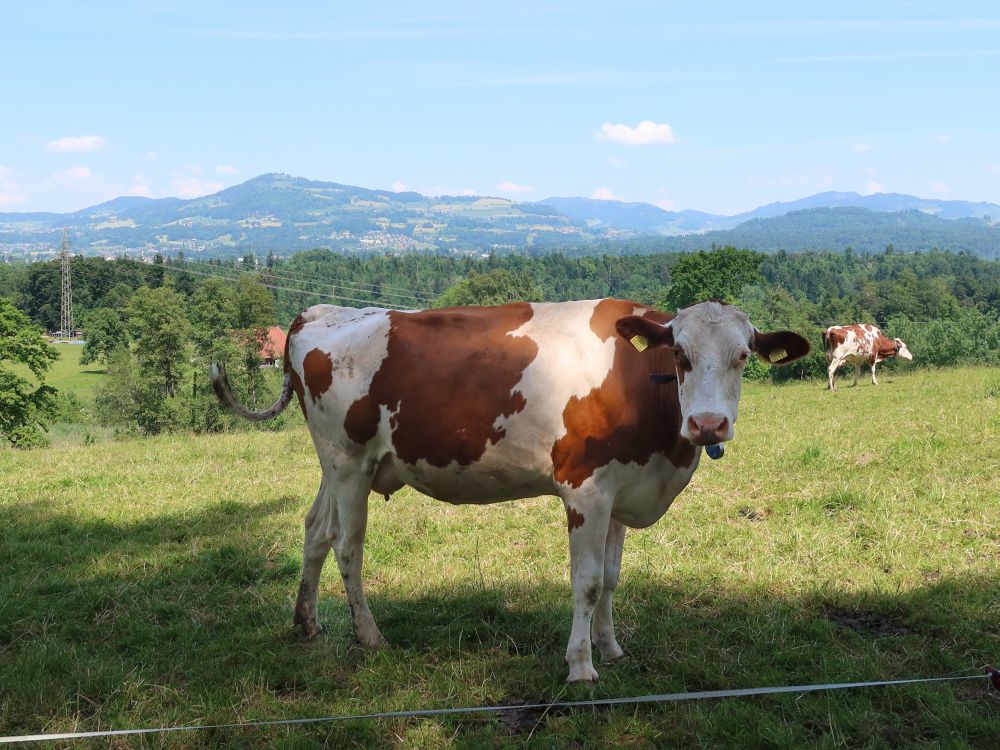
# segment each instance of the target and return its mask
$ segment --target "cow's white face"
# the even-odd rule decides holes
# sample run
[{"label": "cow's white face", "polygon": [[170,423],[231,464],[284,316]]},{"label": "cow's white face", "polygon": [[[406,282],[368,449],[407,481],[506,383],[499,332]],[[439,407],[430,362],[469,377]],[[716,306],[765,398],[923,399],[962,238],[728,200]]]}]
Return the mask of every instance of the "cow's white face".
[{"label": "cow's white face", "polygon": [[912,360],[913,356],[903,341],[895,337],[894,342],[897,348],[897,356],[907,360]]},{"label": "cow's white face", "polygon": [[786,364],[808,353],[810,345],[804,338],[790,331],[763,334],[751,324],[746,314],[732,305],[709,301],[681,309],[673,320],[664,325],[633,315],[618,321],[618,333],[627,339],[637,335],[645,337],[651,346],[667,346],[672,348],[675,361],[681,420],[680,435],[696,445],[711,445],[731,440],[738,413],[743,371],[748,357],[753,352],[771,364]]}]

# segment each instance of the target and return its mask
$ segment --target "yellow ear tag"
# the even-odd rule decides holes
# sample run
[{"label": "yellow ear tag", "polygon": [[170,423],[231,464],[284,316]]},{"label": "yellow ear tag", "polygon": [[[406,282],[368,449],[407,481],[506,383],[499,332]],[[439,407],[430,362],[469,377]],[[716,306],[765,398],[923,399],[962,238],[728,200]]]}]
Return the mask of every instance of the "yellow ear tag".
[{"label": "yellow ear tag", "polygon": [[774,349],[769,354],[769,359],[771,363],[777,362],[787,357],[788,355],[786,350],[782,349]]},{"label": "yellow ear tag", "polygon": [[638,335],[634,335],[630,340],[635,349],[641,352],[645,350],[648,346],[648,341],[645,337]]}]

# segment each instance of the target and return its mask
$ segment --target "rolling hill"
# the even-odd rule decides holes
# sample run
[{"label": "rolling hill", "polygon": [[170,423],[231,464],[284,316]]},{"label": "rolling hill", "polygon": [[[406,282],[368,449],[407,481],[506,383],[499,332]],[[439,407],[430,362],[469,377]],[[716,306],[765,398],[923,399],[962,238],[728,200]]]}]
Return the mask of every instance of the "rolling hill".
[{"label": "rolling hill", "polygon": [[320,246],[347,253],[439,252],[465,254],[520,252],[539,254],[570,247],[574,253],[691,250],[724,243],[764,250],[838,249],[877,250],[891,244],[902,250],[917,251],[938,247],[1000,258],[1000,204],[925,199],[899,194],[822,193],[791,202],[770,204],[742,214],[725,216],[690,210],[671,212],[649,204],[574,198],[550,198],[536,203],[481,196],[425,196],[415,192],[394,192],[312,180],[281,174],[265,174],[214,194],[192,199],[123,197],[71,213],[0,213],[0,257],[11,259],[52,257],[64,232],[69,234],[74,251],[97,255],[177,253],[223,256],[247,252],[286,254]]}]

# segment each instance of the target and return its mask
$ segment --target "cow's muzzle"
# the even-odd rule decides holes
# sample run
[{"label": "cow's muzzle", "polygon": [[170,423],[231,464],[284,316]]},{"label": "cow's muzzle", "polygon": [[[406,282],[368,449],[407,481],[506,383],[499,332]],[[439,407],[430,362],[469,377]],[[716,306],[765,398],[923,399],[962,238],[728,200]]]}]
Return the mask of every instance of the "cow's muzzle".
[{"label": "cow's muzzle", "polygon": [[687,423],[688,439],[691,443],[701,446],[714,445],[731,439],[732,435],[731,425],[727,417],[721,414],[713,413],[704,413],[688,417]]}]

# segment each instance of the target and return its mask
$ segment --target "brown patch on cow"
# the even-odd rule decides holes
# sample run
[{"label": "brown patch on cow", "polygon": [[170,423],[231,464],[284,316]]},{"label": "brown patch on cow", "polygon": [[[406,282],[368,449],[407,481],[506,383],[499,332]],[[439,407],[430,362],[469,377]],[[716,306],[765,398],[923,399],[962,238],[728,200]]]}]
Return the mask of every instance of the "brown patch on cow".
[{"label": "brown patch on cow", "polygon": [[304,387],[301,379],[295,369],[288,366],[288,371],[292,387],[297,397],[301,410],[306,421],[308,421],[308,417],[304,395]]},{"label": "brown patch on cow", "polygon": [[584,515],[572,507],[567,505],[566,510],[568,526],[568,532],[572,532],[576,528],[582,527],[585,522],[585,518]]},{"label": "brown patch on cow", "polygon": [[284,372],[289,372],[291,368],[289,357],[289,347],[292,336],[298,333],[304,327],[305,322],[301,313],[295,317],[288,330],[285,343],[284,356]]},{"label": "brown patch on cow", "polygon": [[830,353],[843,343],[846,339],[848,329],[845,327],[836,327],[825,332],[823,337],[825,350]]},{"label": "brown patch on cow", "polygon": [[374,436],[377,430],[380,418],[380,411],[379,406],[369,394],[355,401],[348,409],[345,417],[344,426],[347,434],[355,443],[364,444]]},{"label": "brown patch on cow", "polygon": [[881,361],[893,357],[897,356],[897,348],[894,340],[890,339],[880,332],[873,345],[873,353],[877,361]]},{"label": "brown patch on cow", "polygon": [[391,413],[392,441],[398,458],[411,465],[422,459],[439,468],[454,462],[467,466],[480,458],[490,444],[497,444],[506,434],[504,429],[495,426],[496,420],[522,411],[528,405],[522,392],[514,390],[524,371],[538,354],[537,344],[528,337],[508,335],[532,318],[531,304],[518,303],[493,307],[448,308],[410,313],[393,311],[388,314],[390,323],[387,340],[387,355],[374,377],[368,393],[349,407],[344,426],[353,441],[363,443],[375,435],[382,405]]},{"label": "brown patch on cow", "polygon": [[319,400],[332,384],[333,376],[333,365],[331,355],[317,347],[307,353],[303,361],[303,373],[305,384],[314,403]]},{"label": "brown patch on cow", "polygon": [[652,383],[649,375],[653,373],[672,373],[677,370],[672,350],[665,346],[650,347],[641,353],[616,333],[615,321],[632,313],[637,307],[646,311],[643,315],[659,322],[667,322],[671,317],[631,301],[607,299],[597,303],[589,326],[603,342],[616,336],[614,360],[611,369],[603,382],[584,397],[572,397],[562,411],[567,433],[553,445],[552,454],[555,477],[558,482],[578,487],[599,468],[615,461],[645,465],[655,453],[663,453],[676,466],[690,466],[695,456],[695,447],[680,436],[680,410],[676,388]]}]

